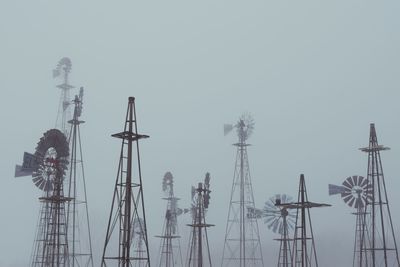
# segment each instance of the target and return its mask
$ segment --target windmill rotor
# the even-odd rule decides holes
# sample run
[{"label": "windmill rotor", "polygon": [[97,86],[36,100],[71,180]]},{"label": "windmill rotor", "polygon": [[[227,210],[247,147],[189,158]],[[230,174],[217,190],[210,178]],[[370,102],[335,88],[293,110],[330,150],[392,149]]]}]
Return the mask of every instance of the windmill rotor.
[{"label": "windmill rotor", "polygon": [[365,177],[354,175],[345,179],[342,185],[344,189],[341,195],[343,201],[351,207],[360,208],[364,207],[366,203],[372,201],[373,194],[372,186]]},{"label": "windmill rotor", "polygon": [[54,182],[61,181],[65,174],[68,164],[69,148],[67,140],[64,134],[57,129],[52,129],[47,131],[37,144],[36,150],[34,156],[36,161],[35,168],[32,173],[33,181],[37,187],[44,191],[51,191],[54,187]]},{"label": "windmill rotor", "polygon": [[248,139],[251,135],[254,129],[255,123],[254,124],[254,119],[252,117],[249,113],[243,113],[236,124],[224,124],[224,134],[225,136],[231,132],[234,128],[236,128],[237,134],[239,138],[239,139],[244,141]]},{"label": "windmill rotor", "polygon": [[58,63],[56,67],[53,71],[53,77],[57,77],[61,75],[62,74],[67,75],[70,73],[72,66],[71,60],[67,57],[63,57]]},{"label": "windmill rotor", "polygon": [[79,95],[75,95],[75,98],[73,102],[74,102],[77,108],[77,117],[80,117],[82,113],[83,105],[83,99],[84,91],[83,87],[80,87]]},{"label": "windmill rotor", "polygon": [[265,203],[264,209],[265,216],[264,223],[267,224],[267,227],[276,233],[283,234],[284,232],[284,220],[286,220],[287,227],[287,231],[292,230],[294,227],[296,215],[295,216],[296,211],[292,209],[288,209],[280,207],[275,205],[277,203],[290,203],[293,199],[289,196],[285,194],[278,194],[274,197],[272,197],[267,201]]},{"label": "windmill rotor", "polygon": [[210,173],[206,173],[206,175],[204,185],[204,208],[207,209],[208,209],[210,201],[210,192],[211,192],[209,188],[210,188],[210,182],[211,176],[210,178]]},{"label": "windmill rotor", "polygon": [[171,195],[169,194],[173,193],[173,176],[171,172],[166,172],[164,175],[163,179],[162,188],[164,192],[168,195]]}]

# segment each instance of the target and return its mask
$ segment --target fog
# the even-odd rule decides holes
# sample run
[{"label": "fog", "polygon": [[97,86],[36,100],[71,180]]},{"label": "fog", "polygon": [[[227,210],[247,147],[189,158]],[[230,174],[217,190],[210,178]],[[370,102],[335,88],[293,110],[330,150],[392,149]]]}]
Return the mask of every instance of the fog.
[{"label": "fog", "polygon": [[[35,233],[41,192],[28,177],[14,178],[14,166],[21,163],[24,151],[33,152],[42,134],[55,126],[60,92],[55,86],[61,81],[52,78],[52,70],[63,56],[72,59],[71,84],[85,87],[81,132],[94,251],[94,264],[99,266],[119,158],[120,141],[110,135],[122,131],[129,96],[135,96],[139,132],[151,136],[140,143],[144,195],[152,261],[156,261],[159,242],[154,236],[161,234],[165,206],[161,184],[164,173],[171,170],[175,180],[175,195],[181,198],[180,206],[190,205],[190,187],[203,179],[206,172],[211,174],[211,199],[206,221],[216,225],[208,231],[214,265],[220,265],[236,151],[232,143],[237,141],[234,134],[223,136],[223,123],[235,123],[243,112],[252,113],[255,123],[254,133],[249,140],[248,152],[256,206],[261,208],[267,199],[277,193],[285,193],[296,197],[300,173],[304,172],[310,201],[329,203],[333,207],[311,210],[313,226],[320,266],[328,267],[351,266],[355,220],[351,209],[337,196],[328,196],[328,183],[341,184],[346,177],[356,174],[366,176],[367,155],[357,149],[368,145],[369,123],[375,122],[379,143],[391,147],[390,151],[381,152],[393,221],[398,240],[400,231],[399,187],[400,129],[398,122],[400,89],[400,3],[396,1],[250,1],[162,1],[150,2],[48,1],[33,1],[1,1],[0,6],[0,83],[2,102],[0,106],[1,132],[0,170],[2,179],[0,190],[0,266],[28,266]],[[260,234],[265,265],[273,266],[277,263],[278,242],[273,239],[278,237],[260,222]],[[189,216],[179,216],[183,255],[187,250]]]}]

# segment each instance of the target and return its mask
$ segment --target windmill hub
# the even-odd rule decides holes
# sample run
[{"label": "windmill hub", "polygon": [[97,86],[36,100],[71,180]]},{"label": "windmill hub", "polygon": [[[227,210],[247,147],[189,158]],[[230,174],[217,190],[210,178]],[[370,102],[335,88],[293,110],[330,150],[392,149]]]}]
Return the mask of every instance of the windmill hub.
[{"label": "windmill hub", "polygon": [[287,217],[289,213],[287,209],[285,208],[284,207],[281,211],[281,216],[283,217]]}]

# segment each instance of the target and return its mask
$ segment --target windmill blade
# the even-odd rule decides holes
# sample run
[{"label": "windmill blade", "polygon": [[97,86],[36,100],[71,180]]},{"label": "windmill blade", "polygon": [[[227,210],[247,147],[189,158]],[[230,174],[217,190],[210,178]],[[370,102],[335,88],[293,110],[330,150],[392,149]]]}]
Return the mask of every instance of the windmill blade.
[{"label": "windmill blade", "polygon": [[17,177],[30,176],[32,173],[32,171],[25,171],[23,170],[21,165],[16,165],[15,168],[15,173],[14,177],[16,178]]},{"label": "windmill blade", "polygon": [[353,185],[355,186],[359,186],[358,181],[358,177],[359,176],[356,175],[352,176]]},{"label": "windmill blade", "polygon": [[332,185],[334,184],[329,184],[328,187],[329,191],[329,195],[333,195],[340,194],[344,193],[346,190],[346,188],[342,186]]},{"label": "windmill blade", "polygon": [[352,177],[351,176],[347,178],[346,178],[344,182],[342,184],[343,186],[351,190],[353,188],[354,184]]},{"label": "windmill blade", "polygon": [[224,136],[225,136],[231,132],[233,130],[234,126],[231,124],[224,124]]}]

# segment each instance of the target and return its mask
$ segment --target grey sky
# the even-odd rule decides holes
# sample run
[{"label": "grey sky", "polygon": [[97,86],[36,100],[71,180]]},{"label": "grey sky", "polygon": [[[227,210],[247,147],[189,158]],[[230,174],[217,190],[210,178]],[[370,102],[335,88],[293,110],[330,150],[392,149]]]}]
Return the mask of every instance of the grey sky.
[{"label": "grey sky", "polygon": [[[295,197],[300,173],[305,174],[310,200],[331,203],[334,207],[312,211],[313,223],[321,266],[349,266],[351,262],[354,221],[351,211],[338,197],[328,197],[327,183],[340,183],[349,175],[366,173],[367,157],[356,149],[368,145],[369,122],[375,122],[380,143],[392,147],[391,151],[382,153],[383,163],[396,233],[400,231],[399,188],[400,129],[398,125],[400,74],[399,1],[173,1],[153,2],[59,1],[0,1],[0,86],[3,97],[0,107],[0,118],[2,122],[0,168],[2,183],[0,190],[0,266],[24,266],[28,264],[35,230],[41,192],[34,186],[29,177],[13,179],[14,165],[21,162],[23,151],[33,151],[39,139],[47,129],[54,127],[59,97],[51,71],[61,57],[68,56],[72,61],[71,84],[85,87],[83,119],[88,122],[81,126],[88,191],[88,199],[94,239],[95,265],[100,260],[116,171],[120,143],[109,136],[122,130],[128,95],[136,97],[139,130],[151,137],[141,143],[143,176],[149,232],[153,252],[157,252],[159,241],[153,237],[161,232],[162,220],[165,204],[162,200],[161,182],[165,171],[172,171],[176,181],[175,194],[182,198],[180,206],[189,205],[190,187],[210,171],[212,196],[207,220],[217,226],[210,230],[215,263],[219,265],[235,158],[234,135],[223,137],[222,124],[236,121],[245,110],[253,114],[256,124],[255,132],[250,139],[249,155],[256,205],[261,207],[265,200],[276,193],[287,193]],[[267,266],[275,265],[278,247],[273,234],[260,224],[262,245]],[[188,234],[184,236],[189,217],[182,217],[180,227],[184,237],[181,244],[186,252]]]}]

